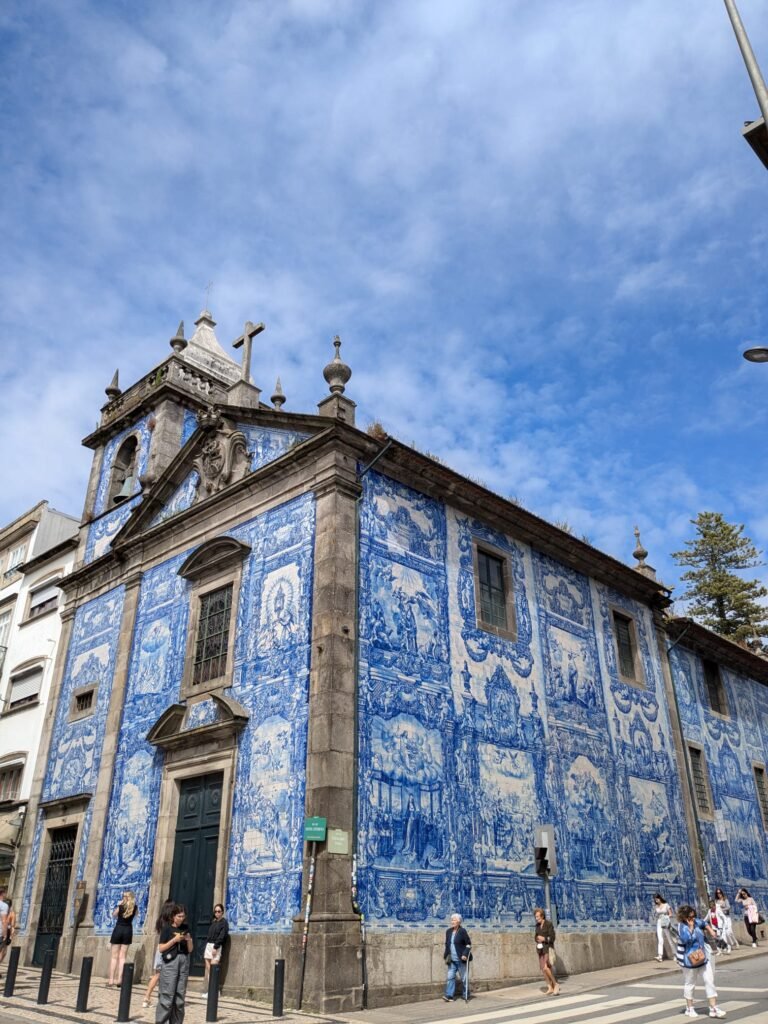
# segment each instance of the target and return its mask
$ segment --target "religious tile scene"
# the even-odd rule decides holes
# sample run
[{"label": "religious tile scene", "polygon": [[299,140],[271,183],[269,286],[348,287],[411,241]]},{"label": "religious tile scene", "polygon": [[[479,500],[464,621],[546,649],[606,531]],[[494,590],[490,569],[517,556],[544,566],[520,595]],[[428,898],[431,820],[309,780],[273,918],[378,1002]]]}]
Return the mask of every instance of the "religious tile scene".
[{"label": "religious tile scene", "polygon": [[[114,907],[128,889],[139,907],[131,956],[144,979],[151,970],[158,910],[169,896],[185,904],[195,943],[192,971],[199,975],[214,902],[223,903],[231,930],[222,973],[224,992],[268,996],[275,956],[286,958],[288,1000],[325,1013],[435,996],[443,982],[443,930],[452,911],[463,914],[479,951],[474,984],[490,989],[533,974],[529,947],[533,908],[546,904],[558,922],[558,952],[570,973],[650,959],[656,948],[650,913],[653,894],[699,906],[716,885],[733,895],[741,885],[768,905],[768,660],[668,611],[671,600],[636,532],[633,565],[624,564],[383,432],[358,429],[340,339],[322,373],[328,386],[314,413],[289,413],[279,380],[268,404],[251,378],[252,346],[264,325],[245,324],[237,364],[219,343],[210,311],[202,312],[189,339],[180,324],[166,359],[124,390],[114,377],[96,430],[83,440],[94,458],[80,526],[58,519],[41,551],[21,552],[19,538],[43,527],[45,509],[0,533],[6,581],[30,578],[27,618],[53,612],[58,632],[43,695],[38,655],[12,643],[12,609],[0,602],[4,689],[15,712],[0,723],[0,785],[5,803],[5,877],[17,904],[23,963],[39,964],[50,949],[63,969],[76,956],[93,955],[97,973],[106,974]],[[14,729],[35,702],[40,706],[38,748]]]}]

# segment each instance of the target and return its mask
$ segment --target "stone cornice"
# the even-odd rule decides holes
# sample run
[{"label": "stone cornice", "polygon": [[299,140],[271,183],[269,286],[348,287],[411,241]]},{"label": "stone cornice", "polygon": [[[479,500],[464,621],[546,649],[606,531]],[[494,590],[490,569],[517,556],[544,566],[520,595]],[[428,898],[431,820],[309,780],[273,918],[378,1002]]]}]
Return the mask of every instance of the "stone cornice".
[{"label": "stone cornice", "polygon": [[663,627],[675,645],[691,650],[701,656],[768,686],[768,659],[761,656],[685,617],[671,617],[664,622]]}]

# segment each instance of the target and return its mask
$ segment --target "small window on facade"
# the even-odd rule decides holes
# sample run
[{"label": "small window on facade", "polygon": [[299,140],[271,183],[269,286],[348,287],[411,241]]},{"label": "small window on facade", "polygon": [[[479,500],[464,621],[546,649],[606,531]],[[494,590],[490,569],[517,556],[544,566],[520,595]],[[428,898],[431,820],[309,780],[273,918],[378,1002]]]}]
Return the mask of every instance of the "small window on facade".
[{"label": "small window on facade", "polygon": [[10,681],[10,686],[6,709],[13,709],[38,701],[43,675],[42,667],[12,675]]},{"label": "small window on facade", "polygon": [[477,553],[480,596],[480,606],[481,618],[484,623],[506,629],[508,628],[506,612],[506,592],[504,576],[504,560],[479,548]]},{"label": "small window on facade", "polygon": [[711,817],[713,812],[706,764],[702,750],[696,747],[688,746],[693,785],[697,807],[700,816]]},{"label": "small window on facade", "polygon": [[766,778],[765,767],[754,765],[753,769],[757,796],[763,823],[764,830],[768,832],[768,786],[766,782]]},{"label": "small window on facade", "polygon": [[10,576],[16,573],[18,567],[24,562],[26,551],[26,544],[22,544],[13,549],[9,555],[5,576]]},{"label": "small window on facade", "polygon": [[704,677],[710,706],[713,711],[726,716],[728,712],[727,700],[718,665],[714,662],[705,659],[703,662]]},{"label": "small window on facade", "polygon": [[637,681],[636,659],[636,646],[633,619],[614,611],[613,617],[619,673],[623,679],[635,682]]},{"label": "small window on facade", "polygon": [[59,604],[60,591],[57,582],[54,582],[40,588],[31,594],[30,599],[28,618],[33,619],[39,617],[57,609]]},{"label": "small window on facade", "polygon": [[24,767],[24,763],[17,763],[4,767],[0,767],[0,802],[7,801],[12,801],[18,799]]},{"label": "small window on facade", "polygon": [[201,596],[192,678],[193,684],[206,683],[225,674],[227,660],[233,587],[231,583],[226,586],[215,590]]},{"label": "small window on facade", "polygon": [[8,609],[0,613],[0,660],[4,655],[6,649],[7,649],[11,623],[12,615],[12,609]]}]

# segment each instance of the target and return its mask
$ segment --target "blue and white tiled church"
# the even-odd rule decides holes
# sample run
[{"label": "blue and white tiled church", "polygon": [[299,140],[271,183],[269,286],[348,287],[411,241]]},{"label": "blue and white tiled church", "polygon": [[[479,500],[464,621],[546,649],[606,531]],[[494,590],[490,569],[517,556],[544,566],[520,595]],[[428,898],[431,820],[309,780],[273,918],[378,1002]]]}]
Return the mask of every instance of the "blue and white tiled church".
[{"label": "blue and white tiled church", "polygon": [[[768,904],[768,661],[687,621],[668,617],[669,594],[648,565],[638,537],[634,566],[625,565],[381,432],[358,430],[339,343],[323,373],[329,389],[313,414],[287,413],[279,381],[268,405],[250,378],[251,348],[263,325],[245,324],[238,363],[220,346],[207,310],[187,341],[181,324],[167,358],[124,392],[112,381],[97,430],[83,442],[94,451],[76,571],[67,579],[63,640],[16,886],[25,959],[39,963],[47,949],[56,949],[60,967],[91,954],[105,971],[113,910],[124,889],[135,891],[140,914],[130,957],[146,975],[154,950],[156,913],[168,895],[186,904],[196,940],[196,969],[215,901],[224,903],[232,934],[224,971],[225,990],[268,994],[275,956],[287,958],[289,999],[296,1000],[304,957],[303,1005],[328,1012],[436,993],[443,977],[442,936],[450,913],[461,912],[474,939],[476,984],[492,988],[535,973],[531,912],[546,899],[534,862],[535,832],[553,826],[551,897],[562,960],[573,971],[652,957],[651,896],[700,903],[717,884],[732,896],[740,884]],[[325,818],[328,833],[315,847],[303,838],[307,817]],[[306,945],[301,942],[312,879]]]}]

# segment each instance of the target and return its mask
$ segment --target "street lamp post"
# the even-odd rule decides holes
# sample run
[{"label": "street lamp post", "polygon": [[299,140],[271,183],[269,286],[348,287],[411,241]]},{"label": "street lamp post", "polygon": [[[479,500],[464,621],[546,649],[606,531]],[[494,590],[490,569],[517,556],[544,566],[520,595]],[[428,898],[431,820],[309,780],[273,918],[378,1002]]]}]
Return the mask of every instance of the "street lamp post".
[{"label": "street lamp post", "polygon": [[[742,133],[764,165],[768,168],[768,96],[768,91],[736,5],[735,0],[724,0],[726,8],[763,117],[746,123]],[[768,361],[767,357],[753,361]]]}]

